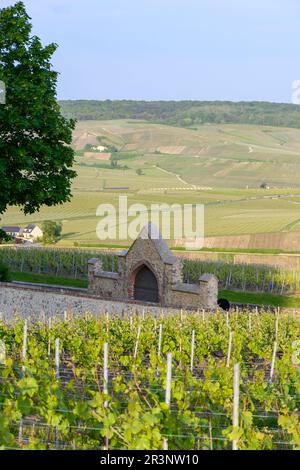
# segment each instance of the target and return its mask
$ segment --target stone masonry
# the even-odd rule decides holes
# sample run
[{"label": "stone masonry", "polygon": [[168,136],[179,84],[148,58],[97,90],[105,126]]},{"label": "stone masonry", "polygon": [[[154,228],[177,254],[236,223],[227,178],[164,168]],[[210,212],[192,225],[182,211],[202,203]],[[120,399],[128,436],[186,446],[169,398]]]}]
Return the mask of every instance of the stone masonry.
[{"label": "stone masonry", "polygon": [[[146,293],[143,301],[147,301],[147,292],[156,293],[158,300],[157,305],[169,307],[216,309],[218,296],[218,280],[213,274],[205,274],[200,277],[197,284],[184,283],[183,280],[181,260],[173,255],[159,232],[153,224],[147,224],[128,250],[121,251],[119,255],[119,267],[118,272],[108,272],[103,270],[101,261],[96,258],[89,260],[88,269],[89,293],[103,299],[128,301],[141,300],[137,295],[138,291]],[[145,280],[139,278],[142,271],[147,271]],[[148,279],[153,282],[147,286]]]}]

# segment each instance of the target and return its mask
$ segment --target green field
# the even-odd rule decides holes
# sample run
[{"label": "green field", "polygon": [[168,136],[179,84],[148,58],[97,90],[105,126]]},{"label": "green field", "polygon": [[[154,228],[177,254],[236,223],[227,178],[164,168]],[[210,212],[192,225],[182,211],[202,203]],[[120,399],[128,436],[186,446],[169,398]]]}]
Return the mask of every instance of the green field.
[{"label": "green field", "polygon": [[[87,243],[97,243],[96,226],[99,219],[96,215],[96,207],[102,203],[113,203],[117,207],[119,194],[127,194],[129,204],[139,202],[148,206],[152,203],[205,203],[205,235],[212,239],[211,246],[226,248],[226,240],[213,240],[213,237],[237,237],[231,240],[231,246],[240,247],[238,238],[257,234],[265,239],[261,242],[255,239],[248,242],[248,248],[277,249],[296,252],[300,246],[300,130],[265,126],[238,124],[206,124],[193,129],[187,129],[139,121],[114,120],[110,121],[82,121],[77,124],[73,144],[78,153],[75,168],[78,174],[73,184],[73,197],[70,203],[52,208],[44,208],[39,212],[25,217],[17,208],[10,208],[2,217],[1,225],[39,223],[47,219],[60,220],[63,224],[63,237],[59,244],[72,246],[74,242]],[[118,150],[115,155],[120,168],[111,169],[109,161],[103,161],[92,151],[86,157],[83,150],[86,145],[100,145],[114,145]],[[269,185],[270,189],[259,189],[263,181]]]}]

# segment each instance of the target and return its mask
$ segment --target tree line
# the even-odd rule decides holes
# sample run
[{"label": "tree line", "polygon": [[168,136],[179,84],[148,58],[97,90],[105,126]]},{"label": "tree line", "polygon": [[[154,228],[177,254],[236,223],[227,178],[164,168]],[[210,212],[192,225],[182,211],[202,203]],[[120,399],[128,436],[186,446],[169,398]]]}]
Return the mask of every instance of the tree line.
[{"label": "tree line", "polygon": [[285,127],[300,128],[300,106],[294,104],[263,102],[239,102],[217,101],[154,101],[108,100],[104,101],[88,100],[68,100],[58,102],[65,118],[74,118],[78,120],[102,120],[125,119],[142,120],[189,128],[206,123],[230,123],[263,125]]}]

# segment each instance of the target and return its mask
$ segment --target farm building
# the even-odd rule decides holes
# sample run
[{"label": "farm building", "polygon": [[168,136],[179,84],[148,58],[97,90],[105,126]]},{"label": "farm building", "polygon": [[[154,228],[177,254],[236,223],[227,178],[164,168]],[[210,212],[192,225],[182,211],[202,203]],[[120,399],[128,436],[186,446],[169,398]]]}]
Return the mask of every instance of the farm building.
[{"label": "farm building", "polygon": [[101,260],[94,258],[89,260],[88,267],[89,292],[104,299],[148,302],[162,306],[213,309],[217,308],[218,292],[218,279],[212,274],[202,274],[197,284],[183,283],[183,277],[181,260],[173,255],[155,226],[150,223],[144,227],[139,235],[128,250],[124,250],[119,253],[119,265],[118,272],[108,272],[103,270]]},{"label": "farm building", "polygon": [[5,226],[1,227],[1,230],[5,232],[5,233],[13,238],[16,238],[22,235],[22,228],[18,226]]},{"label": "farm building", "polygon": [[22,234],[24,239],[32,241],[37,241],[37,240],[42,238],[43,236],[43,232],[40,228],[40,227],[34,224],[30,224],[23,230],[23,234]]}]

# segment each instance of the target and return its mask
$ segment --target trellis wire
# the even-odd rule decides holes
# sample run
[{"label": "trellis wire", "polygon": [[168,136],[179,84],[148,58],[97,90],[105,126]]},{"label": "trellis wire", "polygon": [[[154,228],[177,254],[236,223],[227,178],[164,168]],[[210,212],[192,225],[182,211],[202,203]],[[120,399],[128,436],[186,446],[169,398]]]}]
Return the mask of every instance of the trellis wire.
[{"label": "trellis wire", "polygon": [[[0,253],[0,260],[15,272],[31,272],[41,274],[52,274],[56,276],[64,276],[73,278],[86,279],[88,259],[96,257],[100,258],[104,264],[102,268],[106,271],[116,272],[118,268],[117,256],[107,251],[88,251],[79,249],[45,248],[34,248],[26,249],[22,247],[2,247]],[[200,274],[213,272],[220,279],[220,286],[244,289],[268,292],[276,292],[280,294],[299,291],[299,278],[297,269],[279,268],[264,265],[244,264],[235,264],[219,261],[202,261],[184,259],[184,267],[185,277],[189,277],[190,282],[197,282]]]},{"label": "trellis wire", "polygon": [[245,291],[245,290],[261,292],[269,292],[281,294],[293,292],[299,292],[300,285],[299,281],[298,270],[294,269],[271,266],[260,264],[246,263],[235,263],[223,261],[209,261],[184,258],[184,272],[185,282],[196,282],[201,274],[208,273],[213,273],[218,277],[220,287],[226,289],[233,288]]},{"label": "trellis wire", "polygon": [[[271,366],[271,370],[273,369],[271,376],[273,376],[274,372],[274,363],[276,356],[276,349],[274,346],[273,352]],[[278,336],[278,328],[276,328],[276,322],[275,324],[275,335],[276,337],[276,330]],[[282,441],[282,444],[286,445],[290,445],[290,443],[283,443]],[[263,418],[268,419],[268,417],[264,416],[260,416]],[[253,415],[253,417],[258,417],[261,415],[256,415]],[[274,323],[271,331],[274,331],[273,329],[274,327]],[[200,370],[206,368],[202,367],[204,368],[199,368]],[[213,415],[217,415],[217,413],[213,413]],[[62,373],[60,373],[61,378],[62,377]],[[170,404],[170,410],[171,408],[171,402]],[[274,350],[275,348],[275,352],[274,354]],[[249,363],[250,364],[251,364],[250,360]],[[187,363],[186,366],[187,367],[188,367]],[[172,378],[174,379],[174,375]],[[275,412],[278,413],[278,411]],[[223,415],[226,416],[226,414]],[[277,395],[280,396],[282,395]],[[63,370],[62,368],[61,370]],[[284,396],[283,394],[282,396]],[[277,345],[276,346],[277,348]],[[295,396],[296,398],[296,395]]]}]

